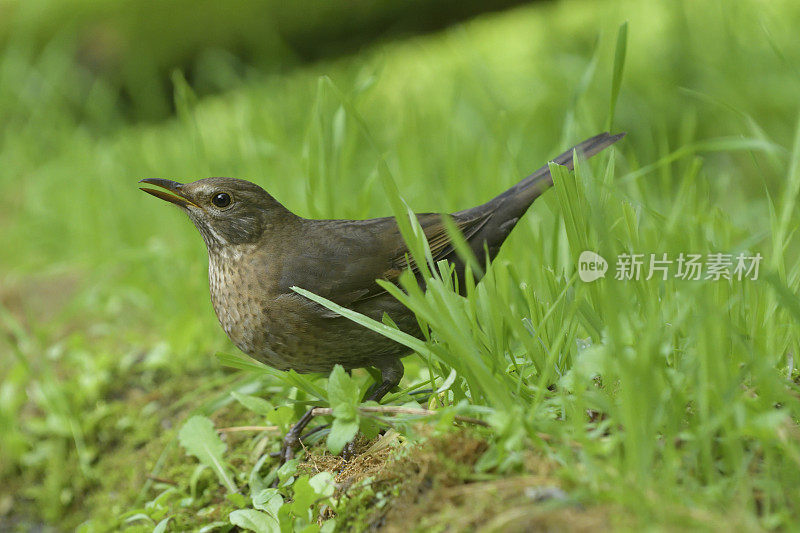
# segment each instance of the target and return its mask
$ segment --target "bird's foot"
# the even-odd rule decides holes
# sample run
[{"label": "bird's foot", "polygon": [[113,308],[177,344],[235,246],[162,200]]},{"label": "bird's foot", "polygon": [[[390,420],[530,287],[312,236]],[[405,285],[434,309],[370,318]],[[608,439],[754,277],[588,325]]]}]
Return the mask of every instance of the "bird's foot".
[{"label": "bird's foot", "polygon": [[292,431],[294,426],[284,438],[282,444],[279,457],[281,466],[294,458],[295,454],[295,450],[300,444],[300,437]]},{"label": "bird's foot", "polygon": [[[290,429],[284,438],[282,444],[280,451],[276,455],[279,459],[279,465],[282,466],[295,458],[295,449],[300,445],[300,434],[308,422],[305,415],[294,425]],[[277,488],[280,482],[277,472],[275,472],[275,477],[271,485],[272,488]]]},{"label": "bird's foot", "polygon": [[281,449],[279,455],[281,466],[294,458],[295,449],[301,444],[301,435],[303,431],[314,416],[314,408],[311,408],[293,425],[284,437]]}]

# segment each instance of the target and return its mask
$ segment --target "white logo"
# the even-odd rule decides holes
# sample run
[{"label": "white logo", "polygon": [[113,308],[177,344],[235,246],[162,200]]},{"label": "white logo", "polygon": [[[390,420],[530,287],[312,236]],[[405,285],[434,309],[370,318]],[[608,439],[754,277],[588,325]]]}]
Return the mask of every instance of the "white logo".
[{"label": "white logo", "polygon": [[605,274],[608,268],[608,263],[602,256],[592,251],[584,251],[579,255],[578,271],[580,279],[585,282],[591,282],[603,277],[605,277]]}]

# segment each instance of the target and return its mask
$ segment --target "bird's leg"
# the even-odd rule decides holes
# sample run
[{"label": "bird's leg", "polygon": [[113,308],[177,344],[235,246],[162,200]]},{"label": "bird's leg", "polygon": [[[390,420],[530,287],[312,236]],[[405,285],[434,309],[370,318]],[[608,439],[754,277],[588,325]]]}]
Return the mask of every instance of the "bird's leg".
[{"label": "bird's leg", "polygon": [[364,401],[374,401],[378,402],[392,389],[399,384],[404,374],[404,367],[400,359],[393,359],[378,367],[381,373],[381,383],[373,388]]},{"label": "bird's leg", "polygon": [[[381,373],[381,382],[369,390],[367,396],[363,401],[374,401],[378,402],[392,389],[400,383],[404,373],[404,367],[400,359],[393,359],[389,361],[381,364],[380,366],[376,365],[379,369]],[[342,452],[342,457],[348,460],[355,455],[355,440],[347,443]]]},{"label": "bird's leg", "polygon": [[302,432],[314,416],[313,412],[316,407],[312,407],[292,426],[284,438],[280,455],[281,465],[294,458],[294,450],[300,442],[300,437]]},{"label": "bird's leg", "polygon": [[[310,422],[314,416],[313,412],[316,407],[311,407],[290,429],[284,438],[280,454],[281,465],[294,458],[294,451],[301,442],[301,433]],[[314,433],[322,429],[322,426],[309,432],[306,436]],[[351,375],[351,369],[347,370],[348,375]]]},{"label": "bird's leg", "polygon": [[[379,401],[393,388],[399,383],[405,371],[402,363],[398,358],[379,365],[382,381],[371,388],[368,392],[364,401]],[[292,426],[284,438],[280,454],[281,465],[294,458],[294,452],[301,440],[302,433],[314,416],[312,407]],[[354,455],[354,442],[350,441],[344,449],[341,455],[347,459]]]}]

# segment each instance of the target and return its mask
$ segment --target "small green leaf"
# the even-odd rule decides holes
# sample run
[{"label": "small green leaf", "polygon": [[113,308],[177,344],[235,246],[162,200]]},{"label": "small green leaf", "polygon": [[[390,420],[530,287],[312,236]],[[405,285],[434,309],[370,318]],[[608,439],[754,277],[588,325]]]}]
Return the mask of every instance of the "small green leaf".
[{"label": "small green leaf", "polygon": [[264,416],[269,416],[274,409],[273,405],[262,398],[243,394],[233,391],[230,395],[239,402],[242,406],[255,413]]},{"label": "small green leaf", "polygon": [[331,497],[335,491],[335,486],[334,477],[332,473],[325,471],[323,471],[310,478],[309,483],[316,493],[318,497]]},{"label": "small green leaf", "polygon": [[343,404],[352,405],[358,405],[359,401],[359,388],[353,379],[347,373],[341,365],[336,365],[330,375],[328,382],[328,398],[331,406],[335,409],[337,405]]},{"label": "small green leaf", "polygon": [[353,420],[357,419],[359,415],[357,405],[350,403],[337,403],[333,408],[332,412],[334,417],[347,420]]},{"label": "small green leaf", "polygon": [[361,417],[360,420],[359,425],[361,433],[369,440],[371,440],[377,437],[382,427],[383,427],[379,420],[369,417]]},{"label": "small green leaf", "polygon": [[280,533],[280,526],[278,520],[266,513],[251,509],[240,509],[230,513],[229,518],[230,522],[234,525],[245,529],[259,533]]},{"label": "small green leaf", "polygon": [[288,405],[285,405],[273,410],[271,414],[267,418],[269,422],[278,426],[285,432],[296,420],[296,416],[294,408]]},{"label": "small green leaf", "polygon": [[147,514],[143,512],[136,512],[126,517],[124,521],[125,524],[132,524],[138,521],[145,521],[153,523],[152,518]]},{"label": "small green leaf", "polygon": [[294,532],[299,524],[294,515],[291,511],[291,506],[287,505],[283,505],[279,510],[278,516],[281,527],[281,532]]},{"label": "small green leaf", "polygon": [[222,456],[226,446],[219,438],[214,429],[212,421],[206,417],[197,415],[192,417],[184,424],[179,433],[180,444],[192,455],[214,471],[223,485],[231,492],[239,492],[228,472]]},{"label": "small green leaf", "polygon": [[207,467],[207,466],[203,464],[199,464],[193,471],[190,477],[189,481],[190,495],[193,499],[197,497],[197,486],[201,476]]},{"label": "small green leaf", "polygon": [[327,445],[331,453],[335,454],[339,454],[347,443],[353,439],[357,433],[359,428],[359,423],[357,419],[351,419],[335,418],[331,427],[330,433],[327,438]]},{"label": "small green leaf", "polygon": [[307,520],[312,519],[309,515],[309,507],[318,499],[318,495],[309,482],[309,478],[306,474],[297,479],[293,485],[294,494],[291,509],[295,516]]},{"label": "small green leaf", "polygon": [[211,533],[221,531],[226,531],[230,529],[230,526],[228,522],[220,521],[216,521],[207,523],[202,527],[197,530],[197,533]]},{"label": "small green leaf", "polygon": [[283,498],[277,489],[273,488],[267,488],[253,495],[252,499],[253,507],[258,510],[266,512],[277,519],[279,511],[284,502]]},{"label": "small green leaf", "polygon": [[249,502],[245,496],[241,494],[237,493],[230,493],[225,497],[232,503],[237,507],[243,508],[247,506]]},{"label": "small green leaf", "polygon": [[168,523],[171,518],[172,517],[166,517],[157,524],[154,528],[152,533],[164,533],[166,530]]},{"label": "small green leaf", "polygon": [[277,474],[279,479],[282,484],[293,477],[295,475],[299,461],[299,457],[285,462],[278,470]]},{"label": "small green leaf", "polygon": [[265,463],[270,459],[270,455],[266,453],[259,458],[253,466],[248,476],[249,480],[248,481],[251,493],[251,494],[256,494],[270,486],[260,474],[261,469]]}]

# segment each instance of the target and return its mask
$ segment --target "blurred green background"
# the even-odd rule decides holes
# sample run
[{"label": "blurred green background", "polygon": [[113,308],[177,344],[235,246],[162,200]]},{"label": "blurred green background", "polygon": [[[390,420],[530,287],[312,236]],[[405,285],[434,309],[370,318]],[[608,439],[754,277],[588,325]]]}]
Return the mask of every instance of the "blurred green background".
[{"label": "blurred green background", "polygon": [[170,73],[180,68],[198,94],[205,95],[237,87],[245,76],[287,71],[310,62],[357,52],[367,45],[440,29],[472,16],[522,3],[518,0],[466,1],[441,0],[429,1],[324,1],[302,0],[289,4],[272,0],[246,0],[231,4],[222,2],[181,0],[169,2],[130,0],[107,2],[84,0],[20,2],[4,0],[0,9],[0,44],[11,48],[19,43],[38,54],[55,40],[73,47],[76,75],[84,77],[87,85],[102,83],[117,95],[116,104],[126,117],[136,120],[157,120],[166,118],[173,111]]},{"label": "blurred green background", "polygon": [[[230,502],[213,494],[163,503],[147,475],[168,473],[185,489],[193,472],[175,441],[176,430],[191,411],[215,416],[231,407],[230,389],[285,398],[287,388],[222,369],[213,354],[234,351],[218,326],[208,301],[205,250],[186,217],[136,190],[141,177],[165,177],[183,181],[218,175],[250,178],[302,216],[362,218],[392,213],[375,169],[384,156],[405,200],[416,211],[456,210],[487,200],[578,141],[607,128],[619,27],[627,21],[627,55],[612,129],[629,133],[614,153],[587,166],[586,183],[604,179],[603,195],[546,196],[515,230],[498,261],[503,266],[480,300],[497,304],[510,291],[512,323],[486,335],[480,349],[501,359],[524,348],[531,362],[530,390],[551,385],[580,358],[574,337],[589,337],[586,315],[601,319],[609,349],[595,360],[613,390],[596,394],[586,374],[587,394],[554,393],[546,415],[526,403],[532,426],[546,424],[558,437],[549,449],[585,502],[611,502],[638,526],[764,529],[798,526],[798,393],[794,360],[799,344],[797,224],[798,164],[797,135],[800,86],[800,4],[787,0],[562,0],[522,4],[514,1],[202,2],[0,0],[0,478],[0,529],[111,530],[153,527],[124,520],[146,505],[153,522],[168,514],[189,530],[224,518]],[[573,285],[577,239],[564,222],[574,208],[576,217],[606,213],[610,234],[587,229],[587,243],[600,248],[655,252],[760,250],[772,279],[745,286],[598,286],[590,293]],[[544,348],[531,347],[514,327],[540,312]],[[606,440],[592,445],[586,410],[607,412]],[[570,308],[556,318],[542,311],[558,305],[565,293],[595,310]],[[559,350],[566,337],[559,375],[542,373],[549,349]],[[428,379],[429,367],[409,357],[407,385]],[[619,362],[632,349],[631,368]],[[585,438],[580,453],[569,444]]]}]

